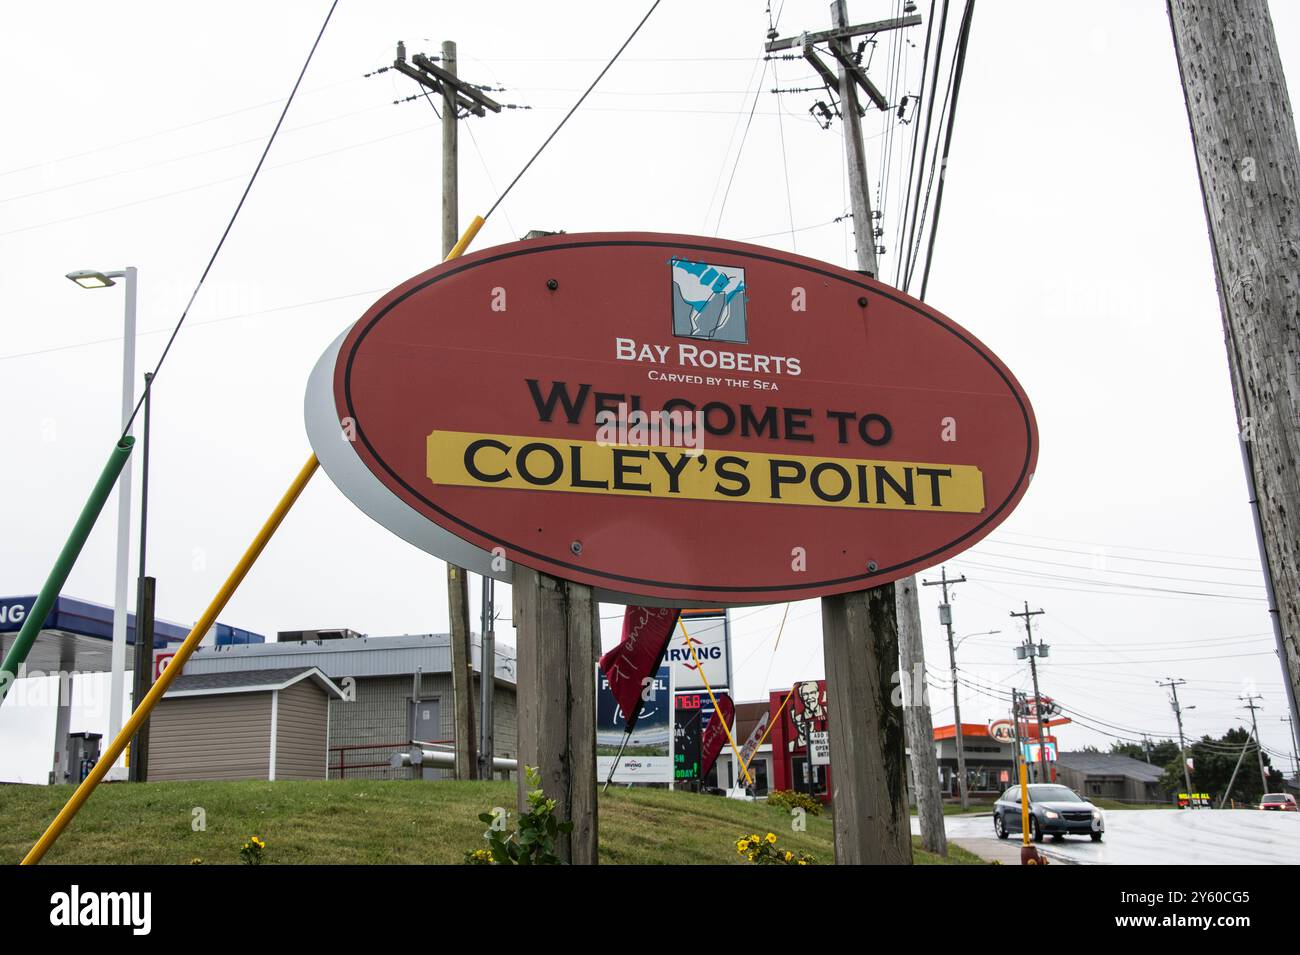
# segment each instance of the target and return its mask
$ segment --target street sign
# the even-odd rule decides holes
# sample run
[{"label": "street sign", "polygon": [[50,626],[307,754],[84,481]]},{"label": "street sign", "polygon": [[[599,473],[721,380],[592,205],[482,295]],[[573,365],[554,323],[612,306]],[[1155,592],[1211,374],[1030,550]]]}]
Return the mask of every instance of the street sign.
[{"label": "street sign", "polygon": [[811,760],[813,765],[830,765],[829,732],[825,730],[817,731],[813,730],[811,734]]},{"label": "street sign", "polygon": [[801,599],[855,591],[904,577],[968,549],[1007,517],[1025,492],[1035,468],[1039,440],[1029,400],[1007,367],[970,333],[923,303],[853,271],[790,253],[713,238],[642,233],[559,235],[491,248],[437,266],[386,294],[324,352],[309,380],[305,417],[313,448],[330,478],[362,510],[412,544],[475,572],[510,581],[513,562],[594,587],[603,601],[720,607]]}]

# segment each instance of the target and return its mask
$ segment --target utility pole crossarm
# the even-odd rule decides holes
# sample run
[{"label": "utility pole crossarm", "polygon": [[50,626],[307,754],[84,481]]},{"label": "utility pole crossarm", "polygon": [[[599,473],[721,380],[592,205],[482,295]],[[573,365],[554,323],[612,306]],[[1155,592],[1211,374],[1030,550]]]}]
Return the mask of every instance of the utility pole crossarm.
[{"label": "utility pole crossarm", "polygon": [[811,44],[803,48],[803,56],[813,67],[827,87],[833,90],[838,90],[839,81],[835,74],[821,58]]},{"label": "utility pole crossarm", "polygon": [[[423,86],[440,95],[447,92],[440,81],[423,71],[401,60],[396,60],[394,64],[394,69],[415,80]],[[485,111],[482,105],[462,93],[460,86],[449,85],[448,89],[454,97],[457,106],[479,116],[485,116]]]},{"label": "utility pole crossarm", "polygon": [[847,74],[857,83],[880,110],[889,110],[889,103],[881,92],[870,80],[861,66],[854,58],[843,41],[832,41],[830,45],[831,53],[842,66]]},{"label": "utility pole crossarm", "polygon": [[765,51],[769,53],[808,45],[836,40],[846,40],[856,36],[872,34],[919,25],[922,21],[920,14],[890,19],[802,34],[794,37],[775,39],[765,44]]},{"label": "utility pole crossarm", "polygon": [[472,85],[437,65],[424,54],[417,54],[412,58],[415,65],[438,80],[453,87],[459,93],[475,101],[478,108],[474,111],[481,116],[483,107],[499,113],[503,107]]}]

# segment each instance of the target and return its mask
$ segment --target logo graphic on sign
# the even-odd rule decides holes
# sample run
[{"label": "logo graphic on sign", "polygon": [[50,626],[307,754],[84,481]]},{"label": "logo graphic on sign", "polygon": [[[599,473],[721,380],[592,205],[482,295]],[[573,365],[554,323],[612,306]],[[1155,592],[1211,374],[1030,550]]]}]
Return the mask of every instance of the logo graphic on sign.
[{"label": "logo graphic on sign", "polygon": [[674,258],[670,262],[673,298],[673,334],[682,337],[737,343],[748,343],[746,313],[745,270],[739,267],[725,266]]},{"label": "logo graphic on sign", "polygon": [[795,695],[790,709],[791,719],[797,732],[790,744],[791,751],[797,744],[806,747],[814,740],[817,732],[825,729],[827,715],[826,711],[824,681],[805,681],[795,685]]},{"label": "logo graphic on sign", "polygon": [[989,724],[989,734],[991,738],[1000,743],[1007,744],[1014,742],[1016,734],[1014,724],[1009,720],[998,720]]},{"label": "logo graphic on sign", "polygon": [[160,678],[163,671],[169,666],[176,655],[175,651],[157,652],[156,650],[154,658],[154,669],[153,678],[155,682]]}]

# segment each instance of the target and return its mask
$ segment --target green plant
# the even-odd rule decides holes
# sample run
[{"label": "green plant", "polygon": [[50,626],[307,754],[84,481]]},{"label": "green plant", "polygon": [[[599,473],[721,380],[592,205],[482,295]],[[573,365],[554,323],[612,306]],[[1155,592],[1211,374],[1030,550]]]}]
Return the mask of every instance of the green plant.
[{"label": "green plant", "polygon": [[798,808],[803,810],[810,815],[819,816],[823,809],[823,804],[818,800],[804,793],[791,790],[775,790],[770,792],[767,797],[768,805],[778,808],[787,813],[792,809]]},{"label": "green plant", "polygon": [[465,851],[463,860],[465,864],[488,865],[556,865],[562,863],[554,851],[557,836],[571,832],[574,824],[570,821],[560,821],[555,818],[556,801],[546,797],[540,785],[540,779],[536,767],[525,767],[528,790],[527,796],[528,810],[519,816],[516,831],[498,825],[502,817],[489,812],[479,814],[478,819],[490,827],[483,835],[488,843],[488,847]]},{"label": "green plant", "polygon": [[264,860],[264,852],[266,843],[254,834],[249,841],[242,845],[240,852],[241,861],[249,865],[260,865]]},{"label": "green plant", "polygon": [[744,856],[750,863],[758,865],[809,865],[816,864],[816,858],[809,854],[781,848],[778,844],[778,837],[769,831],[762,839],[756,834],[741,837],[736,844],[738,854]]}]

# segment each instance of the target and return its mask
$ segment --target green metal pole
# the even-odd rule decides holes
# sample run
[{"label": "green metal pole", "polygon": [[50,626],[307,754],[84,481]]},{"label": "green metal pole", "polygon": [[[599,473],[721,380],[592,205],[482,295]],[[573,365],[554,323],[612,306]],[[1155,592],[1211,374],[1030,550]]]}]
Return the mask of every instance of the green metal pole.
[{"label": "green metal pole", "polygon": [[0,667],[0,704],[2,704],[15,680],[19,667],[24,663],[37,636],[50,612],[106,502],[132,450],[135,438],[125,435],[115,447],[78,518],[33,606],[26,617],[18,635]]}]

